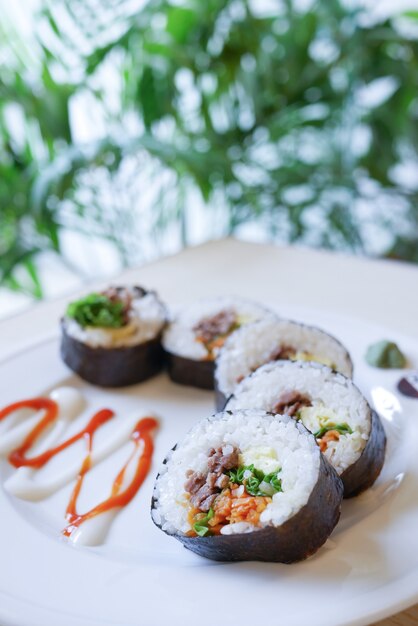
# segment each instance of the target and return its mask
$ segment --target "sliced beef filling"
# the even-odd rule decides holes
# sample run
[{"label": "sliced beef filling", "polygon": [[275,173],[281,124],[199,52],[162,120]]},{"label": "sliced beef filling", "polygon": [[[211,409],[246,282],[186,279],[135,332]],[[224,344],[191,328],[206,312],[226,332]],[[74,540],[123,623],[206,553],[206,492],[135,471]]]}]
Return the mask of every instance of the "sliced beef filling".
[{"label": "sliced beef filling", "polygon": [[190,502],[193,507],[202,511],[209,511],[215,499],[228,484],[230,479],[224,472],[232,469],[238,465],[239,457],[238,449],[229,444],[215,449],[212,448],[209,452],[208,461],[208,473],[205,475],[201,473],[190,470],[187,474],[188,479],[185,484],[185,491],[190,494]]},{"label": "sliced beef filling", "polygon": [[112,286],[101,292],[105,296],[112,302],[120,302],[123,306],[123,318],[124,324],[127,324],[129,320],[129,315],[131,311],[132,307],[132,299],[142,297],[147,293],[140,287],[135,286],[131,289],[124,287],[118,287]]},{"label": "sliced beef filling", "polygon": [[224,337],[237,327],[237,313],[232,309],[226,309],[213,316],[204,318],[192,328],[196,335],[196,339],[205,345],[209,353],[215,346],[216,341],[220,338]]},{"label": "sliced beef filling", "polygon": [[281,345],[274,351],[270,357],[270,361],[283,360],[288,360],[294,358],[297,351],[294,347],[287,345]]},{"label": "sliced beef filling", "polygon": [[[255,366],[251,368],[249,373],[253,373],[254,372],[265,363],[280,360],[291,360],[295,358],[297,351],[294,347],[287,345],[281,345],[274,351],[272,353],[266,361]],[[248,374],[239,376],[236,380],[237,383],[240,383]]]},{"label": "sliced beef filling", "polygon": [[273,412],[281,414],[286,414],[292,417],[302,408],[305,407],[312,406],[311,400],[308,396],[301,393],[295,390],[291,390],[282,393],[273,409]]}]

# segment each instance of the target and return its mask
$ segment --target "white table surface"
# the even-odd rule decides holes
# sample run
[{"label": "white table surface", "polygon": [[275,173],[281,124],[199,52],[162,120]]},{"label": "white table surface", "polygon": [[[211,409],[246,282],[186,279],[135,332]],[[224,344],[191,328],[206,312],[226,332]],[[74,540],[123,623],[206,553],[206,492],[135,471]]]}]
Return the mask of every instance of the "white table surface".
[{"label": "white table surface", "polygon": [[[253,297],[256,301],[266,290],[266,283],[270,284],[274,303],[290,300],[292,306],[313,308],[373,322],[418,338],[418,267],[398,261],[378,261],[295,247],[290,248],[246,243],[227,239],[188,249],[177,255],[139,268],[126,271],[113,279],[113,283],[136,283],[157,289],[163,299],[174,305],[184,302],[184,284],[188,285],[188,299],[219,294],[218,277],[222,275],[222,282],[228,293]],[[0,358],[38,342],[57,332],[57,322],[69,298],[34,305],[30,311],[15,316],[0,323]],[[418,605],[381,622],[379,626],[411,626],[418,623]],[[88,290],[100,288],[101,284],[89,285]],[[182,286],[179,291],[179,280]]]}]

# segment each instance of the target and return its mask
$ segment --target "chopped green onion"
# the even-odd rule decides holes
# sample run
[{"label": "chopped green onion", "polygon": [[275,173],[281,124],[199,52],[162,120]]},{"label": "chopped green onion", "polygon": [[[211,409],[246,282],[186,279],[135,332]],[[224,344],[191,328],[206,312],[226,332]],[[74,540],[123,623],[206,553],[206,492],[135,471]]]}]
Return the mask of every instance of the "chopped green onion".
[{"label": "chopped green onion", "polygon": [[269,475],[265,477],[265,481],[269,482],[271,486],[275,489],[276,493],[282,491],[282,486],[281,479],[279,479],[277,473],[274,474],[269,474]]},{"label": "chopped green onion", "polygon": [[[279,470],[266,475],[263,471],[256,468],[252,464],[248,466],[243,466],[229,471],[228,474],[232,483],[237,484],[244,484],[246,490],[250,495],[257,496],[270,496],[282,490],[281,481],[278,477]],[[250,475],[246,478],[243,477],[246,472],[250,472]],[[269,485],[267,488],[263,489],[263,483]]]},{"label": "chopped green onion", "polygon": [[260,484],[260,479],[253,475],[246,480],[245,486],[246,490],[249,494],[254,496],[261,495],[262,495],[259,488]]},{"label": "chopped green onion", "polygon": [[334,430],[338,432],[343,435],[347,434],[351,434],[354,432],[351,428],[347,423],[343,423],[339,424],[330,423],[316,431],[318,432],[313,433],[315,438],[319,439],[324,436],[328,432]]},{"label": "chopped green onion", "polygon": [[276,491],[272,485],[264,480],[260,483],[259,487],[259,491],[264,495],[272,497]]},{"label": "chopped green onion", "polygon": [[208,524],[209,520],[213,518],[214,514],[214,509],[210,508],[206,516],[203,517],[193,524],[193,528],[197,535],[202,536],[208,535],[209,531]]},{"label": "chopped green onion", "polygon": [[67,316],[76,320],[79,325],[83,327],[119,328],[125,325],[124,312],[124,304],[120,301],[115,301],[102,294],[96,293],[92,293],[85,297],[68,305],[66,313]]},{"label": "chopped green onion", "polygon": [[244,474],[247,469],[252,470],[253,470],[253,466],[249,466],[247,467],[242,467],[238,468],[235,470],[231,470],[228,474],[230,478],[232,483],[237,484],[242,484],[242,483],[244,479]]}]

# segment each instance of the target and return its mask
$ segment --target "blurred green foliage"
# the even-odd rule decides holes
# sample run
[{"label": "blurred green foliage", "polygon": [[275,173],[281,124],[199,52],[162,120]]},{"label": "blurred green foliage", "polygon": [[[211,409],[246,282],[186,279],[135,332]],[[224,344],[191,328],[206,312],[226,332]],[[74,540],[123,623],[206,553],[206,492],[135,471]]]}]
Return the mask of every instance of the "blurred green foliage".
[{"label": "blurred green foliage", "polygon": [[[399,171],[418,162],[418,42],[404,25],[417,19],[410,14],[375,23],[362,11],[335,0],[312,3],[305,9],[290,0],[263,2],[240,0],[184,0],[180,2],[152,0],[134,12],[129,1],[57,0],[45,4],[35,23],[34,43],[24,44],[3,17],[0,50],[7,57],[0,70],[0,281],[13,289],[25,289],[37,297],[43,296],[36,263],[39,252],[46,249],[61,254],[61,229],[71,228],[114,241],[125,264],[139,258],[132,225],[138,219],[157,243],[172,224],[180,229],[183,245],[190,242],[190,229],[185,204],[188,192],[197,189],[209,212],[224,206],[224,234],[237,233],[243,224],[259,222],[268,239],[371,253],[376,232],[384,239],[379,254],[418,262],[418,180],[404,183]],[[91,140],[79,141],[75,136],[77,121],[72,112],[81,96],[84,106],[100,111],[101,120]],[[149,185],[158,188],[146,224],[140,205]]]}]

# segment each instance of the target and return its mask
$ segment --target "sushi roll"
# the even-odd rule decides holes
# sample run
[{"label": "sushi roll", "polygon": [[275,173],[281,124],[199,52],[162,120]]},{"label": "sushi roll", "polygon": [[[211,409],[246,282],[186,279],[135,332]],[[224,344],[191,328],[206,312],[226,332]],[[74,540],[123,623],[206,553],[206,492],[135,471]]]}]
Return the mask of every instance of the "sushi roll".
[{"label": "sushi roll", "polygon": [[305,559],[316,552],[328,538],[339,518],[343,491],[341,480],[320,451],[313,437],[304,426],[285,415],[274,415],[261,410],[226,411],[198,422],[167,457],[156,480],[152,502],[152,519],[161,530],[177,539],[188,549],[204,557],[219,561],[244,561],[248,560],[290,563]]},{"label": "sushi roll", "polygon": [[247,300],[229,297],[221,297],[197,302],[180,311],[174,320],[165,331],[163,338],[163,345],[166,352],[170,378],[177,383],[205,389],[214,389],[214,361],[220,349],[229,335],[241,327],[256,320],[272,315],[272,313],[260,305]]},{"label": "sushi roll", "polygon": [[227,339],[216,361],[215,372],[216,409],[221,410],[225,407],[227,400],[241,380],[265,363],[281,359],[315,361],[324,364],[348,377],[352,376],[352,363],[348,352],[338,340],[318,328],[293,321],[271,317],[267,319],[262,319],[252,324],[247,325],[239,330]]},{"label": "sushi roll", "polygon": [[364,397],[351,380],[327,367],[316,363],[302,362],[279,361],[264,365],[241,382],[227,405],[227,409],[232,410],[243,408],[257,408],[286,414],[303,423],[306,428],[314,434],[321,451],[333,466],[343,481],[345,497],[355,496],[371,486],[377,478],[384,463],[386,440],[384,429],[377,413],[373,411]]},{"label": "sushi roll", "polygon": [[129,385],[146,380],[159,372],[164,364],[164,354],[161,344],[161,337],[167,318],[166,309],[154,291],[148,291],[138,286],[131,287],[111,287],[101,293],[92,293],[77,301],[70,303],[61,322],[62,335],[61,344],[61,356],[67,366],[88,382],[102,387],[117,387]]}]

